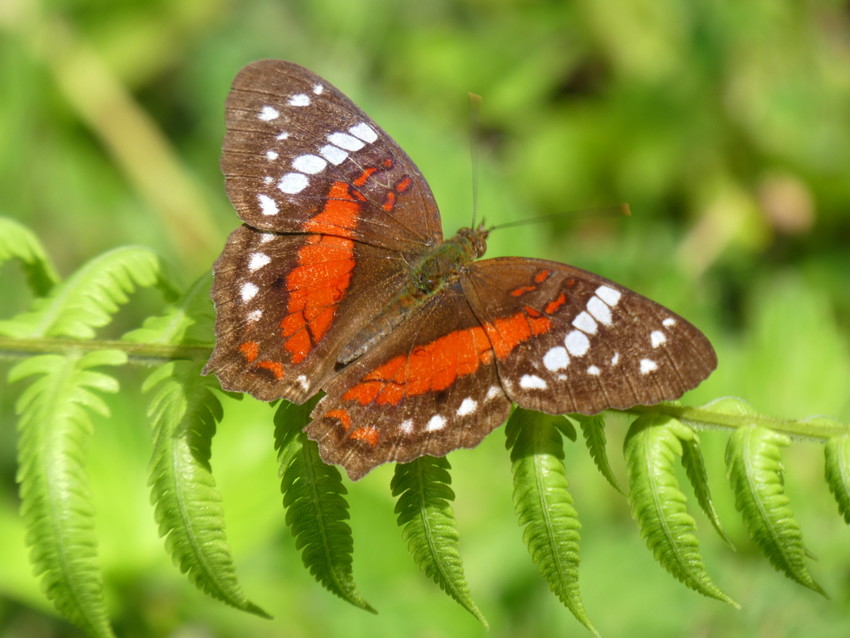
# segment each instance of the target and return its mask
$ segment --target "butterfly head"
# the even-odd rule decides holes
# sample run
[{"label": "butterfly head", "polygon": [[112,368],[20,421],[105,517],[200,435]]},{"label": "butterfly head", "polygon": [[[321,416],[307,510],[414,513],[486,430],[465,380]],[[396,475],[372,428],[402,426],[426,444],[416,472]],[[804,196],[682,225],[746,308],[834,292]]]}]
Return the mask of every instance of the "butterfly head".
[{"label": "butterfly head", "polygon": [[464,256],[464,261],[469,262],[479,258],[486,252],[487,245],[486,241],[491,230],[482,223],[474,228],[461,228],[452,241],[456,242]]}]

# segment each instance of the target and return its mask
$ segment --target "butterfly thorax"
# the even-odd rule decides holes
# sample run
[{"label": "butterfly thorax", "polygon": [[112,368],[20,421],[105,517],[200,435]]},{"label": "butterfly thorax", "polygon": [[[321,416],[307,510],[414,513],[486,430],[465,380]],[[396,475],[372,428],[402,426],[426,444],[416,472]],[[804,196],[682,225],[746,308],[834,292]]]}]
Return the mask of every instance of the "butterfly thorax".
[{"label": "butterfly thorax", "polygon": [[461,228],[455,236],[438,244],[411,263],[407,283],[393,299],[343,350],[338,360],[340,364],[345,364],[362,355],[400,324],[412,313],[426,304],[440,293],[456,283],[466,267],[486,252],[486,240],[489,232],[482,224],[475,228]]}]

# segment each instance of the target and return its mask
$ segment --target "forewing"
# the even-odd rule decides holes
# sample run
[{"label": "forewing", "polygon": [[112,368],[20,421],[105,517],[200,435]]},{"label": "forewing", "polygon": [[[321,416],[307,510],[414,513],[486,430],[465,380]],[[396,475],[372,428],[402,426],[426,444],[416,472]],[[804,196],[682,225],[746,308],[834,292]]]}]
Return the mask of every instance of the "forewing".
[{"label": "forewing", "polygon": [[556,262],[518,258],[498,258],[473,263],[463,280],[463,288],[476,314],[487,329],[496,354],[496,363],[503,388],[512,401],[521,406],[554,414],[574,412],[592,414],[608,408],[623,409],[639,404],[652,404],[677,398],[700,383],[716,366],[716,356],[708,339],[686,320],[651,300],[595,274]]},{"label": "forewing", "polygon": [[377,465],[391,461],[407,462],[424,455],[442,456],[457,448],[475,446],[491,431],[506,420],[511,405],[500,384],[489,339],[465,299],[458,284],[445,290],[416,312],[383,341],[330,380],[325,389],[327,393],[314,410],[306,430],[308,437],[318,442],[322,458],[329,463],[341,464],[355,481]]},{"label": "forewing", "polygon": [[[416,253],[439,242],[442,236],[438,210],[427,183],[406,153],[370,118],[330,83],[299,65],[277,60],[261,60],[244,67],[235,79],[226,103],[226,130],[221,163],[229,196],[240,217],[250,226],[262,230],[291,233],[313,232],[336,234],[373,245]],[[332,201],[341,201],[332,214],[316,218]]]}]

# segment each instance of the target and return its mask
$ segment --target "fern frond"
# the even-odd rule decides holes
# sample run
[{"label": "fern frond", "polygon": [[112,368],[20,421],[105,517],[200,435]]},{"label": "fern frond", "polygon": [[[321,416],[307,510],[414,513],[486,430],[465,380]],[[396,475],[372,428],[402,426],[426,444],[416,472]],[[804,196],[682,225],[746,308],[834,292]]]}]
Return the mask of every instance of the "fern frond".
[{"label": "fern frond", "polygon": [[210,297],[211,273],[207,273],[192,284],[179,301],[162,314],[146,319],[142,327],[129,332],[123,336],[122,340],[140,343],[173,344],[187,345],[208,343],[213,332],[214,318],[213,307]]},{"label": "fern frond", "polygon": [[157,284],[170,296],[173,291],[170,284],[161,278],[162,271],[160,261],[152,251],[139,247],[123,247],[104,253],[85,264],[64,282],[54,287],[47,296],[36,300],[31,311],[19,314],[11,319],[0,322],[0,334],[16,338],[30,338],[50,336],[89,339],[94,336],[94,329],[106,325],[119,306],[127,302],[129,293],[137,287],[145,287]]},{"label": "fern frond", "polygon": [[829,440],[825,447],[825,472],[828,485],[838,504],[839,510],[846,523],[850,524],[850,436],[842,435]]},{"label": "fern frond", "polygon": [[707,573],[699,551],[699,544],[695,534],[695,522],[685,509],[686,498],[680,489],[674,470],[674,461],[683,455],[681,440],[687,440],[693,436],[693,431],[674,419],[662,416],[642,416],[632,424],[624,442],[624,448],[629,475],[629,497],[634,517],[650,550],[666,570],[688,587],[706,596],[715,598],[737,606],[727,595],[714,585]]},{"label": "fern frond", "polygon": [[685,426],[682,431],[683,436],[679,437],[682,447],[682,463],[686,471],[687,476],[693,488],[698,504],[717,532],[730,548],[735,550],[735,546],[723,528],[712,499],[708,482],[708,477],[704,459],[696,432]]},{"label": "fern frond", "polygon": [[127,360],[121,351],[103,350],[86,354],[40,355],[24,360],[9,371],[9,381],[13,382],[32,376],[37,377],[22,394],[15,408],[19,414],[18,467],[22,515],[26,529],[31,561],[47,596],[65,617],[92,636],[112,636],[104,603],[101,577],[96,565],[96,542],[88,479],[84,469],[86,440],[92,433],[90,411],[108,417],[109,411],[99,394],[117,392],[118,384],[114,378],[92,368],[121,365]]},{"label": "fern frond", "polygon": [[371,612],[376,612],[358,593],[353,579],[352,566],[353,540],[351,527],[344,521],[349,518],[348,504],[344,496],[347,492],[337,468],[326,464],[320,459],[316,443],[307,439],[302,431],[309,419],[310,412],[315,404],[315,400],[299,406],[282,401],[275,414],[275,438],[281,478],[281,488],[286,515],[285,519],[296,541],[296,547],[301,553],[303,563],[318,582],[334,594],[353,605]]},{"label": "fern frond", "polygon": [[397,464],[391,484],[392,494],[398,497],[395,511],[398,516],[398,525],[403,528],[402,536],[407,542],[409,551],[420,568],[443,590],[487,627],[487,621],[472,600],[464,575],[459,549],[459,534],[451,504],[454,499],[454,493],[450,486],[449,462],[445,459],[426,456],[404,464]]},{"label": "fern frond", "polygon": [[622,494],[626,494],[613,474],[607,454],[607,444],[605,432],[605,422],[602,415],[596,415],[590,416],[578,414],[569,414],[570,418],[578,422],[587,448],[596,467],[611,486]]},{"label": "fern frond", "polygon": [[794,518],[785,492],[782,475],[781,448],[791,443],[788,437],[768,429],[756,426],[737,429],[730,438],[726,452],[727,473],[735,495],[736,506],[746,522],[750,535],[775,568],[797,582],[825,596],[825,592],[813,579],[806,569],[805,560],[806,553],[799,524]]},{"label": "fern frond", "polygon": [[198,589],[238,609],[264,617],[269,615],[246,598],[237,581],[233,559],[225,537],[222,501],[209,466],[211,440],[222,415],[221,404],[212,392],[213,380],[200,374],[201,362],[173,361],[158,367],[146,380],[143,386],[145,393],[154,391],[148,411],[154,430],[154,442],[149,483],[160,535],[166,539],[166,547],[175,563]]},{"label": "fern frond", "polygon": [[523,529],[523,537],[533,561],[537,565],[550,588],[578,620],[593,633],[598,635],[586,612],[581,598],[578,581],[580,558],[580,525],[565,475],[563,444],[558,423],[564,418],[516,408],[506,426],[507,446],[510,451],[513,471],[513,501],[519,524]]},{"label": "fern frond", "polygon": [[42,245],[31,231],[26,227],[11,219],[0,217],[0,265],[12,258],[20,260],[31,289],[36,296],[44,296],[60,280]]}]

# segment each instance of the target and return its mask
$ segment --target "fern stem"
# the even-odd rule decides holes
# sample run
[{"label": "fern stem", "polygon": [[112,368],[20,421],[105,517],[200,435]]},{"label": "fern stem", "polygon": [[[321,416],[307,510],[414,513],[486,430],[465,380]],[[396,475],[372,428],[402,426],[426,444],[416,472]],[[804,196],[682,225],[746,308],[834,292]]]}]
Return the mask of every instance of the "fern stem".
[{"label": "fern stem", "polygon": [[711,409],[711,405],[700,407],[683,406],[669,403],[661,403],[651,406],[636,406],[619,412],[633,415],[660,414],[671,416],[698,430],[733,430],[754,425],[764,427],[787,435],[797,440],[824,443],[833,437],[850,432],[847,425],[824,419],[799,420],[783,419],[753,412],[734,414],[723,411]]},{"label": "fern stem", "polygon": [[35,354],[65,354],[73,352],[88,352],[106,350],[118,350],[126,353],[130,362],[140,365],[150,366],[183,359],[197,359],[204,360],[208,358],[212,349],[212,345],[200,345],[194,346],[153,343],[136,343],[119,340],[87,340],[60,338],[16,339],[17,338],[0,337],[0,360],[18,360],[25,359]]}]

